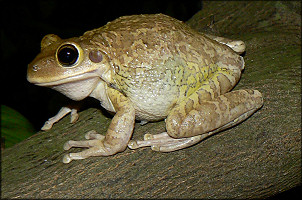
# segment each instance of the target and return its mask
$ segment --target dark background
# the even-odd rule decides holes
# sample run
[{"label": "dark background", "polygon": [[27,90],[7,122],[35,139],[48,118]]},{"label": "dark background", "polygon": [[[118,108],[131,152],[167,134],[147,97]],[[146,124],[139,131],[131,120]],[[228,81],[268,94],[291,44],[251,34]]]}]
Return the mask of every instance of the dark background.
[{"label": "dark background", "polygon": [[[36,0],[26,1],[0,1],[1,13],[1,54],[1,90],[2,94],[1,99],[1,104],[8,106],[16,110],[25,116],[34,126],[37,132],[46,120],[56,114],[61,107],[69,103],[70,100],[57,92],[47,88],[35,86],[27,82],[26,77],[27,64],[31,62],[40,51],[40,42],[44,35],[51,33],[56,34],[62,38],[67,38],[82,35],[85,31],[100,27],[120,16],[136,14],[153,13],[163,13],[183,21],[187,21],[189,19],[202,8],[202,0],[197,0],[183,1],[177,0],[129,1],[91,1],[50,0],[40,1]],[[298,194],[300,187],[298,187],[273,197],[270,199],[281,199],[291,197]]]},{"label": "dark background", "polygon": [[1,1],[0,5],[1,9],[1,78],[2,92],[1,103],[16,110],[26,117],[34,126],[37,131],[41,128],[45,121],[56,114],[62,106],[69,104],[71,100],[55,91],[48,88],[40,87],[34,85],[27,82],[26,77],[27,64],[31,62],[40,51],[40,40],[47,34],[53,33],[62,38],[68,38],[82,35],[86,31],[100,27],[113,20],[121,16],[126,15],[150,13],[163,13],[183,21],[187,21],[189,19],[202,8],[202,4],[201,0],[180,1],[179,0],[151,1],[146,0],[142,1],[135,1],[131,0],[121,1],[94,1],[48,0],[40,1],[36,0],[26,1],[11,1]]}]

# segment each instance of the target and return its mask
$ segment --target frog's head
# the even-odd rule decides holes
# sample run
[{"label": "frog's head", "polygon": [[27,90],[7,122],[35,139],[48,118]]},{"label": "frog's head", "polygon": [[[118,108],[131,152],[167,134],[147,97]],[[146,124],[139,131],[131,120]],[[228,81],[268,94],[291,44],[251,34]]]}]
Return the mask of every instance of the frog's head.
[{"label": "frog's head", "polygon": [[107,55],[87,40],[82,40],[79,38],[62,39],[52,33],[44,37],[41,42],[41,51],[33,61],[28,65],[27,76],[28,81],[37,85],[42,86],[50,87],[60,92],[74,100],[80,100],[88,96],[93,90],[101,79],[108,81],[111,77],[111,73]]}]

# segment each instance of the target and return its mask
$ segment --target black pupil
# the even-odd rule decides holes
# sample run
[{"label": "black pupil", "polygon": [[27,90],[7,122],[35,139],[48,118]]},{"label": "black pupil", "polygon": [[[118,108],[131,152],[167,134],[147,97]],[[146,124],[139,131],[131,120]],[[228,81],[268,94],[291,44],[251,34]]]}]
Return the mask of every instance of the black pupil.
[{"label": "black pupil", "polygon": [[78,52],[76,48],[72,45],[69,45],[69,44],[61,47],[58,51],[58,52],[57,56],[60,63],[65,66],[69,66],[72,65],[77,61],[78,57]]}]

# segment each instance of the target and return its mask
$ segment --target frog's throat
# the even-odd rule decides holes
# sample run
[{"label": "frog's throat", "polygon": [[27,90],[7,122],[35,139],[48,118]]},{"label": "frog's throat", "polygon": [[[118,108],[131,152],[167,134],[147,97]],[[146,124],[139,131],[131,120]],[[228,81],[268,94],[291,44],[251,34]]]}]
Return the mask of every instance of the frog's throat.
[{"label": "frog's throat", "polygon": [[49,87],[63,94],[69,98],[73,100],[78,101],[83,99],[90,95],[97,85],[101,80],[100,76],[97,73],[93,72],[89,72],[87,73],[78,75],[70,77],[55,81],[43,83],[36,83],[36,85]]}]

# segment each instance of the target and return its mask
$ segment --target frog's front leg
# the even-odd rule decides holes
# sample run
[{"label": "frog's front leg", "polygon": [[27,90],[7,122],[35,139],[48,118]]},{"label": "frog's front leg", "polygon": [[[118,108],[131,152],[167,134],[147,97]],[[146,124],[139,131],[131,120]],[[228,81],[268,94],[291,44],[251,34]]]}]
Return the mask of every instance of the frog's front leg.
[{"label": "frog's front leg", "polygon": [[85,135],[86,141],[69,141],[65,143],[64,148],[66,151],[73,147],[85,147],[90,148],[78,153],[70,153],[64,156],[63,161],[64,163],[68,163],[73,160],[82,159],[93,156],[107,156],[112,155],[125,150],[130,139],[133,131],[135,120],[135,111],[130,101],[118,91],[111,89],[108,90],[108,95],[114,108],[116,112],[115,116],[113,118],[105,136],[98,134],[94,131],[90,131]]},{"label": "frog's front leg", "polygon": [[171,111],[166,120],[166,125],[167,133],[155,135],[146,134],[144,140],[145,141],[132,141],[128,144],[129,148],[134,149],[147,146],[151,146],[152,150],[165,152],[178,150],[192,145],[213,134],[233,126],[239,123],[247,118],[251,115],[263,105],[263,101],[261,93],[256,90],[237,90],[219,96],[212,100],[206,100],[200,101],[200,98],[196,95],[189,98]]},{"label": "frog's front leg", "polygon": [[70,123],[74,123],[78,118],[79,116],[77,112],[78,109],[74,108],[64,107],[63,106],[55,116],[50,118],[46,121],[41,129],[42,130],[48,130],[52,128],[53,124],[57,122],[69,113],[71,113],[71,118]]}]

